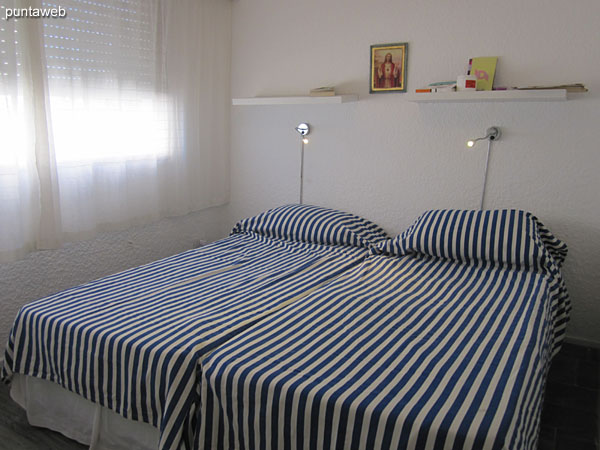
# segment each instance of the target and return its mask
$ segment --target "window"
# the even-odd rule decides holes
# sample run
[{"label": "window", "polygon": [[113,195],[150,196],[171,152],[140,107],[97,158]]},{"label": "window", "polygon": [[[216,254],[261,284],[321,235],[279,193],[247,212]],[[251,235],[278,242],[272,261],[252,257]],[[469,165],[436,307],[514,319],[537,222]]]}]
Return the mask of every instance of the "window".
[{"label": "window", "polygon": [[[43,35],[57,164],[97,161],[105,161],[142,158],[150,156],[166,156],[168,152],[168,101],[160,91],[156,77],[157,55],[157,41],[152,34],[152,3],[146,0],[138,1],[99,2],[80,0],[69,0],[60,4],[67,10],[67,17],[62,20],[45,21]],[[43,3],[47,7],[57,7],[58,5]]]},{"label": "window", "polygon": [[[61,0],[60,3],[42,2],[41,8],[64,8],[67,17],[42,19],[20,18],[0,21],[0,207],[2,211],[0,227],[0,260],[11,260],[35,248],[55,248],[62,240],[92,236],[96,231],[122,228],[225,203],[228,199],[228,118],[229,112],[230,4],[219,0]],[[6,8],[13,8],[17,2],[10,0],[0,11],[1,17],[6,17]]]}]

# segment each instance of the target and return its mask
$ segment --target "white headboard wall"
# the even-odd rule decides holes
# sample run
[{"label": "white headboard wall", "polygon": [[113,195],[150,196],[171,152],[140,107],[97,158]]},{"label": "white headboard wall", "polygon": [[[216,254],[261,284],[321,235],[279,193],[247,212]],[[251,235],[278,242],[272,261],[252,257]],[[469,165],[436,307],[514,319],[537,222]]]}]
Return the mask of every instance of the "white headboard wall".
[{"label": "white headboard wall", "polygon": [[[600,48],[597,44],[597,19],[600,15],[600,2],[584,0],[575,7],[559,0],[521,2],[517,0],[469,2],[371,1],[352,0],[287,2],[271,0],[233,2],[233,38],[232,97],[304,94],[311,88],[332,84],[342,93],[359,93],[360,101],[338,105],[246,106],[232,107],[232,201],[228,210],[231,221],[279,204],[296,201],[298,194],[299,147],[294,125],[302,121],[311,122],[311,141],[306,147],[304,201],[359,213],[381,224],[391,233],[401,233],[425,208],[478,208],[485,151],[467,151],[464,142],[492,124],[502,127],[502,140],[495,143],[491,158],[485,206],[522,208],[534,212],[555,234],[571,246],[565,272],[574,307],[568,335],[600,343],[600,199],[600,152],[596,131],[600,107]],[[528,103],[416,104],[407,102],[403,94],[368,94],[370,44],[409,41],[407,84],[410,91],[434,81],[452,79],[465,70],[469,56],[499,56],[496,85],[513,85],[585,82],[591,91],[568,102]]]}]

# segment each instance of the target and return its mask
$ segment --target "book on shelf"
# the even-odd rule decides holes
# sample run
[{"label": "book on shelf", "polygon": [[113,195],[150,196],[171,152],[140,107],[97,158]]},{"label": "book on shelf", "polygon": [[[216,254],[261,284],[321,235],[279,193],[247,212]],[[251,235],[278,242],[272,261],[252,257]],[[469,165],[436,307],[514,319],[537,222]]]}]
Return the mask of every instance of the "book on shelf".
[{"label": "book on shelf", "polygon": [[430,83],[428,86],[430,88],[437,87],[455,87],[457,83],[456,79],[451,81],[443,81]]},{"label": "book on shelf", "polygon": [[335,96],[335,88],[330,86],[325,86],[327,87],[323,87],[315,88],[310,90],[309,95],[315,97],[320,97]]},{"label": "book on shelf", "polygon": [[485,90],[492,90],[495,73],[498,57],[476,57],[469,60],[469,67],[466,75],[472,75],[476,77],[476,91]]},{"label": "book on shelf", "polygon": [[426,88],[416,89],[415,92],[418,93],[435,93],[452,92],[456,91],[456,81],[452,82],[441,82],[433,83],[429,84]]},{"label": "book on shelf", "polygon": [[553,85],[542,85],[534,86],[518,87],[515,89],[522,90],[538,90],[559,89],[565,89],[568,93],[583,92],[588,92],[588,90],[583,83],[571,83],[573,84]]}]

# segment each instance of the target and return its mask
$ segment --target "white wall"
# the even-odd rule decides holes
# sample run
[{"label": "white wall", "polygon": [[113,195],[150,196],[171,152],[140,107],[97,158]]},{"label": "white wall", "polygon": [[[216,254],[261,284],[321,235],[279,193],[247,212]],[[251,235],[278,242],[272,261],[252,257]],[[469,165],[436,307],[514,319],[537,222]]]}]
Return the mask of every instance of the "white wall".
[{"label": "white wall", "polygon": [[62,249],[36,252],[19,261],[0,265],[0,360],[14,319],[20,307],[29,302],[68,288],[120,271],[172,255],[197,246],[202,241],[209,242],[228,234],[223,228],[225,207],[218,207],[176,218],[167,218],[153,224],[120,232],[102,233],[95,239],[67,244]]},{"label": "white wall", "polygon": [[[582,0],[576,2],[527,0],[434,2],[425,0],[320,0],[235,0],[233,8],[233,52],[232,89],[234,97],[307,93],[310,88],[332,84],[342,93],[359,93],[360,101],[342,105],[233,107],[232,112],[232,199],[229,209],[229,222],[274,206],[297,200],[300,143],[293,127],[305,120],[314,127],[306,156],[305,202],[351,211],[376,221],[392,234],[400,233],[426,208],[477,208],[486,144],[470,151],[464,146],[467,138],[479,136],[491,125],[502,126],[503,138],[494,147],[491,161],[487,207],[491,208],[514,207],[532,211],[559,237],[571,246],[564,271],[574,304],[569,335],[600,343],[600,199],[600,153],[597,127],[600,110],[600,44],[598,32],[600,1]],[[496,85],[585,82],[591,91],[566,102],[541,103],[415,104],[407,102],[404,94],[368,94],[370,44],[409,41],[408,88],[413,91],[431,82],[452,79],[464,72],[469,56],[499,56]]]}]

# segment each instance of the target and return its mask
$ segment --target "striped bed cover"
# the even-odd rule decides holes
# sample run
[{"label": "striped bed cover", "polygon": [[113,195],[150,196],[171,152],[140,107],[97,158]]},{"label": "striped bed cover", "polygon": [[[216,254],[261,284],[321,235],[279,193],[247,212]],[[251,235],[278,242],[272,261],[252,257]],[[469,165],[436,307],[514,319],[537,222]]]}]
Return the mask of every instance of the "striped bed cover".
[{"label": "striped bed cover", "polygon": [[243,333],[210,355],[203,363],[201,425],[197,447],[215,449],[535,449],[546,376],[552,354],[559,348],[570,305],[557,265],[564,259],[566,247],[552,236],[532,215],[517,211],[471,212],[434,212],[358,266],[336,280]]},{"label": "striped bed cover", "polygon": [[[293,302],[360,263],[368,254],[368,247],[334,246],[273,238],[250,231],[252,227],[239,227],[230,237],[196,250],[191,250],[150,264],[129,270],[56,294],[23,307],[15,320],[6,349],[2,378],[8,382],[13,372],[53,381],[93,402],[104,406],[129,419],[148,423],[160,429],[160,449],[189,448],[193,440],[199,394],[200,363],[203,357],[236,334],[277,310]],[[298,215],[298,207],[283,213],[287,218]]]}]

